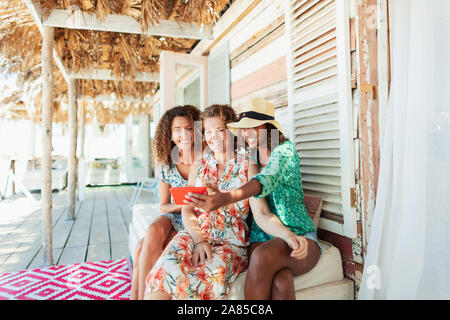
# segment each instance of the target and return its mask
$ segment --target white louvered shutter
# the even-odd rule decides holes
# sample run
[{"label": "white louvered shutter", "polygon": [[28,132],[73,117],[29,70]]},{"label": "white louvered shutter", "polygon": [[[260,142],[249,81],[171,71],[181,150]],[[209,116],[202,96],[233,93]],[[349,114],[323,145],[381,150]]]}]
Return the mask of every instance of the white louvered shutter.
[{"label": "white louvered shutter", "polygon": [[291,118],[290,137],[295,144],[300,157],[304,193],[321,196],[323,200],[320,228],[352,238],[356,236],[356,210],[350,204],[350,191],[355,185],[352,131],[352,111],[349,31],[348,0],[288,0],[286,6],[286,31],[289,37],[288,70],[288,91],[289,107]]},{"label": "white louvered shutter", "polygon": [[216,104],[230,104],[230,68],[229,49],[228,40],[224,44],[219,47],[214,49],[209,55],[208,60],[208,85],[209,91],[208,93],[209,105]]}]

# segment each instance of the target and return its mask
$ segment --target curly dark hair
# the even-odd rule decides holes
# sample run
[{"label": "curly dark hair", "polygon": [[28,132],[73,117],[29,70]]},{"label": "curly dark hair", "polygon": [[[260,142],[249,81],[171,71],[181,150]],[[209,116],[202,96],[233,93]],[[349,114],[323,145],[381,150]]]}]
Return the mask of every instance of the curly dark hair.
[{"label": "curly dark hair", "polygon": [[[183,117],[191,121],[193,125],[195,121],[201,121],[201,115],[200,111],[196,106],[189,105],[175,107],[168,110],[164,113],[159,121],[157,126],[153,143],[153,152],[156,157],[158,163],[169,165],[172,164],[171,154],[175,144],[171,139],[172,135],[171,128],[172,130],[172,123],[175,117]],[[201,125],[194,133],[194,141],[201,138]],[[196,129],[196,126],[193,127]]]}]

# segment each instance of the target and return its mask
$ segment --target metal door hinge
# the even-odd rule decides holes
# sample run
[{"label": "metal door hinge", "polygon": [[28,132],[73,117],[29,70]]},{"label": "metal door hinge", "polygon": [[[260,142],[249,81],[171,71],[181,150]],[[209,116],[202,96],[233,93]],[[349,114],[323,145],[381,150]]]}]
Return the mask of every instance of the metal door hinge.
[{"label": "metal door hinge", "polygon": [[358,193],[357,188],[350,188],[350,193],[351,207],[357,207],[358,203]]}]

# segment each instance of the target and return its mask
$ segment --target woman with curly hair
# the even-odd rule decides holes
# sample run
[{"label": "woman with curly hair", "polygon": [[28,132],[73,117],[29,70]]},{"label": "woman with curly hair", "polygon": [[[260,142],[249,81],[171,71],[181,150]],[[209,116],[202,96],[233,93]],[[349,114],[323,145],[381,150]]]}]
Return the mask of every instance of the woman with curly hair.
[{"label": "woman with curly hair", "polygon": [[158,123],[153,144],[153,150],[159,166],[160,210],[162,214],[149,226],[143,239],[139,242],[133,258],[133,270],[131,294],[131,300],[143,300],[145,285],[145,280],[147,275],[167,244],[177,232],[183,229],[181,214],[182,207],[171,202],[170,187],[182,187],[187,185],[187,181],[191,167],[197,158],[201,158],[202,147],[200,111],[196,107],[188,105],[171,108],[165,112]]},{"label": "woman with curly hair", "polygon": [[[224,299],[229,291],[233,282],[247,266],[247,250],[249,229],[246,223],[246,219],[249,211],[249,200],[245,199],[213,211],[206,211],[200,210],[191,205],[183,205],[182,214],[185,230],[179,232],[168,245],[148,275],[145,299],[154,300],[177,299]],[[227,123],[236,122],[237,118],[233,109],[227,105],[213,105],[205,110],[202,114],[204,130],[204,136],[208,146],[205,150],[201,163],[192,165],[189,177],[189,184],[197,186],[214,185],[221,190],[226,191],[240,187],[248,181],[248,158],[246,153],[236,153],[235,138],[227,128]]]}]

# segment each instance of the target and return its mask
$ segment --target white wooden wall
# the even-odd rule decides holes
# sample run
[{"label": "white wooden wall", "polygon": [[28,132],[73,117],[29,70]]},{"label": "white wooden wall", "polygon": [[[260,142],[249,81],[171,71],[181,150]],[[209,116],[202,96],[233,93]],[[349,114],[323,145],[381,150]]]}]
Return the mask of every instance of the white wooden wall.
[{"label": "white wooden wall", "polygon": [[[287,45],[286,38],[283,34],[260,49],[248,54],[246,44],[248,41],[259,37],[258,33],[270,26],[275,21],[284,16],[283,1],[278,0],[276,1],[262,0],[236,24],[215,45],[210,54],[215,55],[215,49],[221,48],[228,43],[228,52],[232,60],[231,54],[247,54],[243,60],[242,56],[238,56],[236,61],[231,60],[230,77],[230,93],[232,106],[238,109],[241,103],[245,100],[253,96],[262,96],[275,103],[275,105],[280,106],[279,101],[274,101],[279,95],[284,95],[282,105],[287,106],[287,97],[285,69],[285,61]],[[213,33],[218,34],[244,11],[249,5],[249,1],[241,1],[237,0],[233,4],[235,10],[231,10],[224,14],[223,21],[219,21]],[[273,75],[274,71],[280,73],[279,80],[264,82],[268,78],[263,72],[269,73],[269,76]],[[195,54],[202,54],[202,44],[192,52]],[[236,95],[236,87],[240,92]]]},{"label": "white wooden wall", "polygon": [[350,191],[355,185],[353,147],[352,110],[349,32],[349,8],[347,0],[289,0],[286,9],[286,29],[289,37],[288,72],[288,94],[291,123],[290,134],[300,155],[304,193],[321,196],[324,200],[320,228],[352,238],[356,237],[356,212],[350,202]]},{"label": "white wooden wall", "polygon": [[[285,63],[287,48],[287,39],[283,32],[279,37],[245,58],[244,60],[240,60],[231,67],[231,78],[233,106],[239,108],[242,102],[251,97],[263,97],[275,104],[277,107],[286,105],[286,101],[287,91],[286,86]],[[258,37],[260,33],[284,15],[284,10],[283,1],[261,1],[234,29],[229,39],[230,45],[230,53],[246,54],[245,51],[238,52],[241,50],[249,50],[252,48],[247,49],[245,43],[253,39]]]},{"label": "white wooden wall", "polygon": [[215,48],[210,54],[208,58],[208,88],[209,92],[208,97],[209,101],[209,105],[216,104],[230,104],[230,70],[229,49],[229,45],[228,41]]}]

